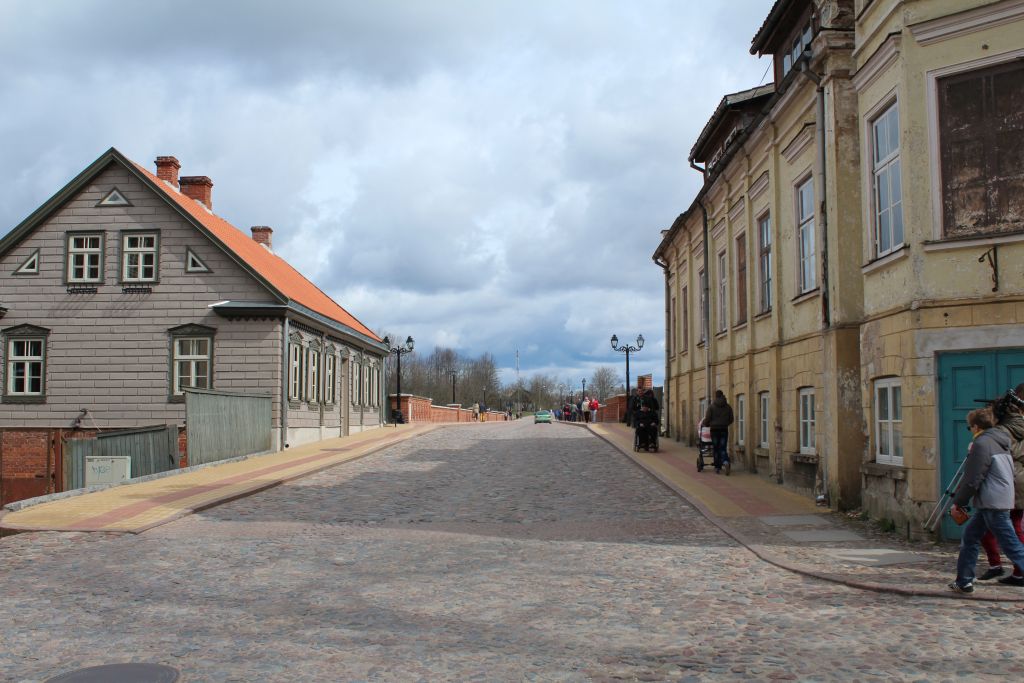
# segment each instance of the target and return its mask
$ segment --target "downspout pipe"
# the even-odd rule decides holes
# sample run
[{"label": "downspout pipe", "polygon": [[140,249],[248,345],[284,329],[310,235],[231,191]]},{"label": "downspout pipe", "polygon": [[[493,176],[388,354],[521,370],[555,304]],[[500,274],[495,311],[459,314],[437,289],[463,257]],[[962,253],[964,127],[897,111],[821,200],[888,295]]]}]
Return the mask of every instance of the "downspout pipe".
[{"label": "downspout pipe", "polygon": [[[703,202],[703,191],[706,187],[707,175],[707,169],[696,165],[690,157],[689,162],[690,167],[702,174],[705,183],[696,200],[702,211],[702,238],[703,244],[702,255],[704,270],[704,276],[701,284],[703,301],[702,322],[705,339],[705,398],[709,406],[712,395],[711,366],[711,352],[712,340],[710,320],[710,307],[709,287],[710,275],[709,252],[709,231],[707,210]],[[702,420],[705,416],[699,416]]]},{"label": "downspout pipe", "polygon": [[821,280],[822,323],[825,330],[831,326],[829,275],[829,258],[826,189],[825,139],[825,92],[821,76],[811,69],[806,59],[801,62],[801,71],[816,85],[816,119],[815,142],[816,148],[815,171],[816,181],[815,190],[818,201],[818,217],[820,222],[822,271]]},{"label": "downspout pipe", "polygon": [[281,411],[280,421],[281,427],[280,450],[284,450],[289,447],[287,441],[288,425],[288,409],[289,403],[288,399],[289,385],[289,350],[290,322],[289,318],[285,315],[282,327],[282,368]]},{"label": "downspout pipe", "polygon": [[655,256],[653,260],[655,264],[662,268],[664,276],[665,322],[665,336],[666,344],[665,365],[663,389],[663,409],[662,413],[664,417],[665,431],[666,436],[671,434],[671,413],[669,409],[670,399],[670,386],[671,354],[676,351],[671,344],[671,297],[670,280],[670,272],[668,263]]}]

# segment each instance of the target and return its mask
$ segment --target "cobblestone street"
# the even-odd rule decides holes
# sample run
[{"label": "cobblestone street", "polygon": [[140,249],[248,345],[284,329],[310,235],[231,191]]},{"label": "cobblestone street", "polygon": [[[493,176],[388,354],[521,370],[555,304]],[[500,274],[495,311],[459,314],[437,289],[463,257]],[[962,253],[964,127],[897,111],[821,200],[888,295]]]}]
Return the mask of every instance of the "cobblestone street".
[{"label": "cobblestone street", "polygon": [[506,680],[880,680],[939,681],[1024,678],[1024,662],[1019,649],[1021,605],[893,596],[853,589],[792,574],[764,563],[726,536],[686,503],[585,428],[524,422],[443,428],[366,457],[135,535],[47,532],[0,539],[0,681],[39,681],[81,667],[127,661],[164,663],[181,670],[183,681]]}]

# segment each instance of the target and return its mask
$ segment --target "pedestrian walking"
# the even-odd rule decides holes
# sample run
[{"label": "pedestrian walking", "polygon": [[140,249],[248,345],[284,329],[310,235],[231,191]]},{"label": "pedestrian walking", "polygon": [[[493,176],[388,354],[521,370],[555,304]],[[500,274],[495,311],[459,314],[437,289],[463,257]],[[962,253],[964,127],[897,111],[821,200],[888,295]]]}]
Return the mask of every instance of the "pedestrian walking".
[{"label": "pedestrian walking", "polygon": [[1001,549],[1015,565],[1024,567],[1024,546],[1013,530],[1009,512],[1014,507],[1014,475],[1013,462],[1010,452],[1010,438],[1007,431],[995,428],[995,418],[990,407],[969,412],[967,417],[968,427],[974,438],[969,446],[961,482],[954,495],[950,515],[963,518],[968,514],[964,508],[970,500],[976,510],[964,527],[957,562],[956,579],[948,585],[950,590],[960,593],[974,592],[975,570],[981,539],[987,530],[993,533]]},{"label": "pedestrian walking", "polygon": [[711,434],[713,453],[713,461],[716,474],[721,473],[723,468],[727,477],[731,472],[731,463],[728,452],[728,431],[734,420],[734,415],[732,407],[728,403],[722,390],[716,390],[714,399],[711,403],[701,424],[709,428]]},{"label": "pedestrian walking", "polygon": [[590,401],[589,397],[584,397],[581,402],[581,406],[584,418],[584,423],[591,423],[591,412]]},{"label": "pedestrian walking", "polygon": [[591,413],[591,419],[595,424],[598,420],[598,410],[600,406],[599,402],[596,398],[592,398],[590,403]]},{"label": "pedestrian walking", "polygon": [[[1013,389],[1013,396],[1009,394],[993,402],[993,412],[998,421],[997,428],[1006,431],[1011,439],[1010,453],[1013,460],[1014,474],[1014,507],[1010,512],[1011,524],[1018,538],[1024,543],[1024,530],[1021,525],[1024,520],[1024,416],[1018,402],[1024,403],[1024,382]],[[1011,575],[1005,577],[998,544],[992,531],[987,531],[981,539],[981,544],[986,554],[989,569],[976,579],[983,582],[997,577],[1000,584],[1024,587],[1024,573],[1019,565],[1015,565]]]}]

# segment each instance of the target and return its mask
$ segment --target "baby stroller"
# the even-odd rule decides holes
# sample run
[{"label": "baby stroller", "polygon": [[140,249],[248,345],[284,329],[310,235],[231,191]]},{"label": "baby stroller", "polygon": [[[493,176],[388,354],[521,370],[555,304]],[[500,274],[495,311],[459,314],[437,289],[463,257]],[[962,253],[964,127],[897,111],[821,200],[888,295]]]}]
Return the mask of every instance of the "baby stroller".
[{"label": "baby stroller", "polygon": [[712,440],[710,427],[702,426],[702,421],[697,423],[698,436],[697,472],[701,472],[706,464],[714,465],[714,458]]},{"label": "baby stroller", "polygon": [[641,450],[657,452],[659,445],[659,419],[657,411],[646,409],[641,409],[635,413],[634,420],[635,433],[634,444],[634,451],[639,451]]}]

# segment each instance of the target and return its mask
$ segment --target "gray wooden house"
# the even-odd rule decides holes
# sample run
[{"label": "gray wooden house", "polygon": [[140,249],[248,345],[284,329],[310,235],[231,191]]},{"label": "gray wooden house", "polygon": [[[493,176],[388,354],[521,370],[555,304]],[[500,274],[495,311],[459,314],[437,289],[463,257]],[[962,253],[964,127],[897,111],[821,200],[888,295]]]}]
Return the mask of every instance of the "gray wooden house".
[{"label": "gray wooden house", "polygon": [[88,410],[87,426],[109,429],[184,422],[184,389],[191,387],[219,391],[272,395],[273,446],[277,449],[381,426],[385,348],[379,337],[272,251],[270,227],[256,226],[249,236],[212,212],[212,181],[206,176],[179,177],[180,163],[173,157],[157,157],[155,174],[111,148],[0,240],[0,374],[0,447],[6,473],[25,468],[46,454],[32,454],[33,432],[72,428]]}]

